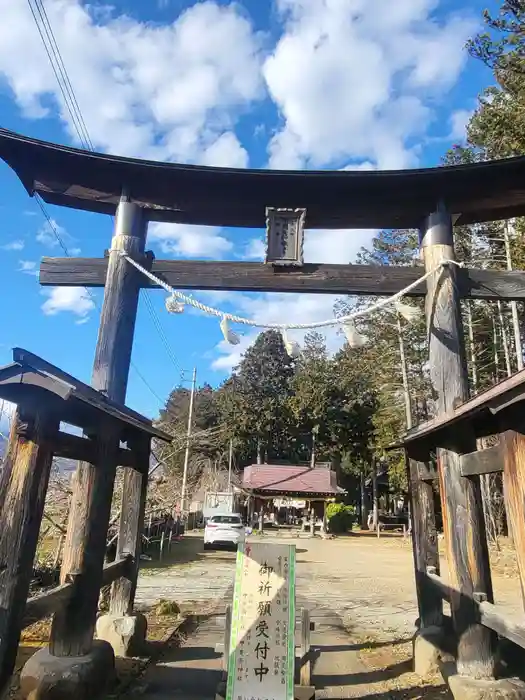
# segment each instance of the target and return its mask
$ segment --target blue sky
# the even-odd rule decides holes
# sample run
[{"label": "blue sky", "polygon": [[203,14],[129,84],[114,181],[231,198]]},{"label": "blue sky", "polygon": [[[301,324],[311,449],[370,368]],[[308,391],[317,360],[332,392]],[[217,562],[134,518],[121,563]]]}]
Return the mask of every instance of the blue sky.
[{"label": "blue sky", "polygon": [[[448,146],[463,139],[464,125],[482,87],[490,83],[490,74],[463,51],[465,40],[479,28],[486,1],[468,0],[283,0],[244,0],[234,4],[221,0],[197,3],[184,0],[119,0],[113,3],[43,0],[95,150],[160,160],[258,168],[404,168],[436,165]],[[0,342],[0,363],[10,362],[12,347],[21,345],[86,381],[90,379],[102,297],[101,289],[93,291],[97,307],[83,290],[42,290],[35,274],[42,256],[63,256],[35,201],[28,197],[12,171],[0,161],[0,189],[3,320]],[[236,347],[225,345],[217,321],[188,310],[180,316],[170,316],[164,311],[165,293],[148,291],[155,315],[141,298],[127,404],[153,417],[182,372],[187,381],[196,365],[200,382],[220,383],[255,336],[248,331]],[[0,0],[0,102],[1,126],[53,142],[79,145],[27,3]],[[196,228],[151,224],[148,245],[158,258],[261,259],[263,231]],[[266,321],[313,321],[331,317],[333,299],[322,295],[194,294],[205,302]],[[71,254],[101,258],[111,239],[111,218],[48,206],[48,210]],[[305,256],[311,262],[349,262],[374,233],[369,231],[307,232]],[[166,340],[161,339],[154,318],[159,318]],[[328,346],[335,348],[340,339],[331,335]]]}]

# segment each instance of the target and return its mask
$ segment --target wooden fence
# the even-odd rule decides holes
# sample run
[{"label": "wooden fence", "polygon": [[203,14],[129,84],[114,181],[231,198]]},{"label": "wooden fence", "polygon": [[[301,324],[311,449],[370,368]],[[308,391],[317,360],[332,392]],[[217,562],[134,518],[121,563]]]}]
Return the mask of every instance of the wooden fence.
[{"label": "wooden fence", "polygon": [[[25,350],[14,349],[14,363],[0,369],[0,398],[17,404],[17,413],[12,425],[7,453],[0,479],[0,627],[0,696],[8,685],[15,663],[21,630],[27,625],[54,613],[49,648],[52,655],[60,657],[78,657],[88,653],[92,646],[100,589],[112,582],[110,612],[115,615],[126,615],[132,613],[138,570],[138,562],[146,496],[151,438],[171,441],[170,436],[152,426],[151,422],[139,414],[108,399],[99,392]],[[53,456],[60,456],[81,460],[74,479],[84,481],[89,497],[84,500],[72,498],[59,586],[27,600]],[[112,496],[117,465],[125,467],[122,505],[115,562],[104,564]],[[75,435],[59,430],[62,422],[81,428],[83,435]]]},{"label": "wooden fence", "polygon": [[[455,640],[458,673],[476,678],[494,676],[498,635],[525,649],[525,615],[510,615],[495,603],[493,591],[479,480],[481,475],[502,472],[507,518],[514,543],[522,593],[525,589],[525,369],[476,397],[459,405],[447,414],[408,432],[402,443],[406,452],[411,486],[414,556],[421,631],[444,627],[443,600],[450,603]],[[438,485],[441,497],[449,579],[446,583],[440,575],[438,545],[433,496],[434,484]],[[499,435],[499,444],[472,452],[467,451],[478,438]]]}]

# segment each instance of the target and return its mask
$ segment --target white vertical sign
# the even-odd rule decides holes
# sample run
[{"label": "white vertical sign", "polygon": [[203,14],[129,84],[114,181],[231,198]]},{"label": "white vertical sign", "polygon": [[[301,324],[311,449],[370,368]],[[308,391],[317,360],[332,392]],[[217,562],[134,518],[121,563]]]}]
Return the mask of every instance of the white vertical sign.
[{"label": "white vertical sign", "polygon": [[294,700],[295,640],[295,545],[256,543],[243,543],[238,549],[235,587],[232,614],[232,624],[226,700]]}]

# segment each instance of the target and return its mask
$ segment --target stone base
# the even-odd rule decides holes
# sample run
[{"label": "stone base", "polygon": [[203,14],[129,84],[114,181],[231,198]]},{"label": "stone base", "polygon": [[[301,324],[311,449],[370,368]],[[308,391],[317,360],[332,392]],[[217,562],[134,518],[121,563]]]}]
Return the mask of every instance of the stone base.
[{"label": "stone base", "polygon": [[439,663],[442,656],[443,631],[441,627],[434,626],[420,629],[416,633],[413,640],[413,649],[414,671],[417,675],[424,677],[438,673],[440,669]]},{"label": "stone base", "polygon": [[113,680],[115,672],[114,654],[110,645],[104,641],[94,641],[92,649],[88,655],[77,657],[60,657],[52,656],[47,647],[39,650],[25,663],[20,675],[20,688],[23,696],[29,700],[94,700],[104,696],[110,684]]},{"label": "stone base", "polygon": [[147,620],[145,616],[140,613],[134,613],[133,615],[117,616],[106,614],[99,617],[96,624],[96,634],[98,639],[104,640],[111,645],[116,656],[125,657],[139,656],[144,653],[147,631]]},{"label": "stone base", "polygon": [[448,680],[449,688],[455,700],[525,700],[525,683],[518,679],[479,680],[457,674],[449,676]]}]

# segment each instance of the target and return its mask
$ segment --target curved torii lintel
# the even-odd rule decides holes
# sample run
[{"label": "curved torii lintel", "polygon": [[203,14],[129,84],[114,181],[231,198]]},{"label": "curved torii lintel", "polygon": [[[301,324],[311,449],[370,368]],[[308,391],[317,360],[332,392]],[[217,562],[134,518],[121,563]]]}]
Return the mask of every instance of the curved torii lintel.
[{"label": "curved torii lintel", "polygon": [[307,212],[306,228],[416,228],[441,200],[459,225],[525,215],[525,157],[455,166],[403,171],[285,171],[220,168],[149,161],[97,153],[41,141],[0,128],[0,156],[16,173],[30,194],[38,193],[48,203],[97,212],[114,214],[124,188],[128,191],[131,199],[145,208],[149,219],[190,224],[265,228],[265,207],[305,207]]}]

